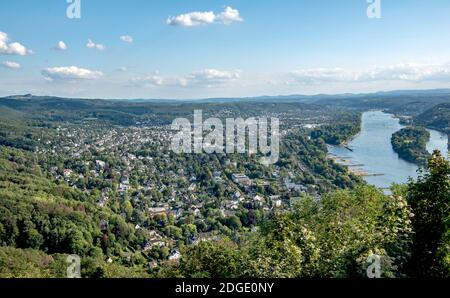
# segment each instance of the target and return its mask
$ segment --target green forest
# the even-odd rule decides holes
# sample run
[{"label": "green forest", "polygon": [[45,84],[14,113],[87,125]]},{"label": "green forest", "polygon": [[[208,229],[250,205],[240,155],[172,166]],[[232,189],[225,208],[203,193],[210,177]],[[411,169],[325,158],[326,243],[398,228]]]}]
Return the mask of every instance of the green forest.
[{"label": "green forest", "polygon": [[419,127],[407,127],[393,134],[391,141],[394,151],[398,153],[400,157],[410,162],[416,163],[421,165],[425,165],[430,155],[427,149],[427,144],[430,138],[430,134],[425,128]]}]

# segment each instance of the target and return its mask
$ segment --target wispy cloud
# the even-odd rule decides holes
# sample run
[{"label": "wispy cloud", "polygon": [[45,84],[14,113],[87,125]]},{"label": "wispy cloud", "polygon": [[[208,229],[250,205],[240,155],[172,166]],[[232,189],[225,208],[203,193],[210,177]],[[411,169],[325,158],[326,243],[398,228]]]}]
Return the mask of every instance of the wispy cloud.
[{"label": "wispy cloud", "polygon": [[396,81],[415,82],[435,81],[444,82],[450,81],[450,63],[432,64],[405,63],[387,66],[381,66],[373,67],[369,69],[360,71],[354,71],[341,68],[326,68],[304,69],[292,71],[289,75],[292,80],[296,83],[307,85],[325,83],[336,83],[343,82],[347,83],[358,82]]},{"label": "wispy cloud", "polygon": [[4,61],[0,63],[0,66],[4,68],[13,69],[20,69],[21,67],[22,66],[18,63],[10,61]]},{"label": "wispy cloud", "polygon": [[450,81],[450,63],[436,64],[426,64],[408,63],[406,64],[399,64],[391,66],[377,67],[374,68],[365,72],[360,73],[357,79],[360,81],[372,81],[393,80],[417,82],[424,81]]},{"label": "wispy cloud", "polygon": [[192,12],[168,18],[166,24],[174,26],[191,27],[212,24],[216,23],[228,25],[234,22],[239,22],[243,21],[239,11],[230,7],[226,7],[224,11],[217,14],[212,11],[198,12]]},{"label": "wispy cloud", "polygon": [[226,71],[214,69],[205,69],[205,70],[194,72],[186,77],[187,80],[193,83],[197,84],[201,84],[214,85],[221,84],[236,80],[240,78],[240,71]]},{"label": "wispy cloud", "polygon": [[162,76],[158,73],[155,73],[151,75],[136,77],[131,80],[131,84],[134,86],[153,87],[186,87],[187,85],[187,81],[180,77],[174,77]]},{"label": "wispy cloud", "polygon": [[86,45],[87,48],[92,49],[96,49],[98,51],[103,51],[107,48],[105,46],[101,44],[97,44],[95,43],[90,39],[89,39]]},{"label": "wispy cloud", "polygon": [[162,76],[157,72],[153,74],[148,76],[140,77],[133,78],[131,82],[133,85],[150,86],[180,87],[199,86],[205,86],[210,87],[214,86],[223,85],[236,80],[240,78],[240,71],[228,71],[212,69],[206,69],[201,71],[193,72],[190,74],[183,76]]},{"label": "wispy cloud", "polygon": [[133,43],[134,40],[132,36],[128,35],[122,35],[124,36],[120,36],[120,40],[122,40],[124,42],[129,43]]},{"label": "wispy cloud", "polygon": [[0,54],[11,55],[15,55],[24,56],[31,53],[31,51],[21,44],[17,42],[15,42],[9,43],[9,37],[7,33],[3,32],[0,31]]},{"label": "wispy cloud", "polygon": [[311,69],[305,69],[295,70],[290,73],[291,78],[300,83],[307,84],[323,83],[328,82],[333,82],[350,81],[354,79],[353,74],[341,68],[315,68]]},{"label": "wispy cloud", "polygon": [[52,81],[57,80],[92,80],[97,79],[103,76],[103,73],[100,71],[95,71],[74,66],[70,66],[68,67],[55,67],[44,69],[42,72],[42,74],[46,80]]}]

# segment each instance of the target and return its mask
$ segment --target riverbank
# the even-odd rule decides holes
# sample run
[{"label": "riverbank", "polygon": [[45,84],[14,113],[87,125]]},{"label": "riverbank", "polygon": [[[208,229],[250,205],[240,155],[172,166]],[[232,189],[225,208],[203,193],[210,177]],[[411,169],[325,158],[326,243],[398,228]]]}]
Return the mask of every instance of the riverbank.
[{"label": "riverbank", "polygon": [[[367,183],[374,185],[382,189],[388,188],[394,183],[402,184],[407,182],[409,177],[416,178],[418,167],[416,164],[402,160],[392,148],[391,139],[392,135],[405,127],[401,125],[399,119],[390,114],[379,110],[362,113],[361,132],[345,145],[353,150],[349,150],[342,146],[338,146],[328,145],[329,153],[328,158],[333,158],[335,162],[347,167],[349,171],[364,178]],[[427,145],[427,149],[433,150],[438,148],[445,149],[445,154],[447,154],[447,138],[441,139],[442,135],[438,132],[432,131],[430,139]]]}]

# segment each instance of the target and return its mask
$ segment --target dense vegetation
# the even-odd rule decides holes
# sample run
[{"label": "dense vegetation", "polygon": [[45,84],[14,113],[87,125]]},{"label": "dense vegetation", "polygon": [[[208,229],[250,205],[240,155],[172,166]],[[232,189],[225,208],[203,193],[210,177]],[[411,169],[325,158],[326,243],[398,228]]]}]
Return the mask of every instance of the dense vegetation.
[{"label": "dense vegetation", "polygon": [[[45,177],[29,153],[12,149],[1,148],[0,155],[0,246],[5,246],[43,251],[49,254],[77,254],[83,257],[91,258],[102,263],[105,257],[121,255],[133,247],[138,248],[145,236],[135,232],[134,226],[125,222],[123,218],[113,213],[98,208],[90,202],[92,198],[79,190],[75,190],[64,185],[59,185]],[[33,259],[40,257],[29,250],[25,254]],[[110,224],[107,228],[102,229],[100,223],[103,219]],[[133,258],[137,262],[142,262],[142,256],[134,253]],[[10,250],[20,256],[22,252]]]},{"label": "dense vegetation", "polygon": [[[450,139],[450,103],[443,103],[432,108],[424,112],[413,119],[415,124],[419,125],[440,131],[447,134]],[[449,147],[450,149],[450,142]]]},{"label": "dense vegetation", "polygon": [[[325,139],[321,136],[309,141],[307,137],[296,134],[286,135],[281,150],[282,153],[278,165],[297,173],[301,176],[301,180],[308,184],[319,186],[321,191],[325,191],[336,188],[349,188],[354,186],[361,182],[360,178],[348,173],[347,169],[327,159],[327,148]],[[341,135],[347,137],[349,136],[343,132]],[[333,134],[326,132],[327,136]]]},{"label": "dense vegetation", "polygon": [[408,201],[415,215],[412,222],[414,233],[412,238],[413,242],[411,259],[409,271],[412,276],[446,278],[450,277],[450,171],[450,164],[445,158],[441,156],[440,152],[436,151],[429,163],[427,172],[422,172],[420,176],[416,182],[411,181],[408,187]]},{"label": "dense vegetation", "polygon": [[443,103],[432,108],[419,115],[414,119],[415,123],[428,127],[442,131],[450,134],[450,103]]},{"label": "dense vegetation", "polygon": [[394,151],[398,153],[401,158],[406,160],[410,162],[416,163],[421,165],[425,165],[430,155],[427,149],[427,144],[430,138],[430,133],[425,129],[421,127],[407,127],[393,134],[391,141]]},{"label": "dense vegetation", "polygon": [[[30,249],[19,249],[11,247],[0,247],[0,277],[5,278],[66,278],[68,265],[67,260],[68,255],[64,254],[48,254],[40,250]],[[139,278],[152,277],[143,268],[135,267],[132,268],[116,264],[110,264],[98,258],[84,257],[81,262],[81,276],[85,278]]]},{"label": "dense vegetation", "polygon": [[360,132],[361,128],[361,121],[357,118],[361,115],[355,115],[353,119],[349,119],[348,121],[343,121],[339,123],[335,124],[326,125],[321,127],[317,129],[312,132],[311,137],[314,139],[322,138],[327,144],[334,145],[343,145],[349,141],[356,135]]},{"label": "dense vegetation", "polygon": [[225,239],[215,243],[203,243],[194,247],[187,247],[180,263],[160,273],[164,276],[201,277],[318,277],[322,278],[335,277],[365,277],[368,264],[366,260],[369,255],[376,253],[382,256],[383,272],[385,277],[401,276],[407,260],[411,231],[411,212],[404,198],[399,196],[387,197],[373,187],[362,186],[351,190],[333,192],[324,196],[320,202],[306,196],[301,200],[292,212],[276,214],[262,226],[258,233],[249,237],[242,245],[238,246]]},{"label": "dense vegetation", "polygon": [[365,277],[368,266],[367,257],[374,253],[381,256],[382,277],[450,277],[449,215],[450,199],[450,164],[436,151],[429,163],[429,170],[423,173],[417,181],[412,181],[406,186],[394,186],[392,196],[387,196],[372,187],[361,186],[351,190],[337,191],[324,196],[320,202],[305,196],[292,212],[276,214],[263,225],[258,233],[250,237],[240,246],[225,239],[212,243],[205,242],[193,247],[187,247],[179,264],[170,265],[159,272],[159,276],[168,277],[250,277],[254,276],[269,277]]}]

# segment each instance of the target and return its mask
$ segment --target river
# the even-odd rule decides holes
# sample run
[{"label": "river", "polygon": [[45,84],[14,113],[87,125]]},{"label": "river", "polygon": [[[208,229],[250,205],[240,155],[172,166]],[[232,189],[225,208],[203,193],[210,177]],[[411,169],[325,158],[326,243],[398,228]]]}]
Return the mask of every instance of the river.
[{"label": "river", "polygon": [[[337,162],[348,166],[353,171],[363,176],[368,183],[383,189],[387,189],[394,183],[403,183],[407,182],[409,177],[417,178],[417,174],[418,166],[414,164],[401,159],[393,149],[391,143],[391,138],[392,134],[405,127],[400,124],[399,119],[390,114],[385,113],[381,111],[370,111],[364,113],[362,117],[362,126],[361,133],[352,140],[347,146],[352,150],[339,146],[329,146],[329,152],[332,156],[337,158]],[[431,153],[436,149],[440,150],[444,156],[448,157],[448,135],[430,129],[431,137],[427,145],[427,150]]]}]

